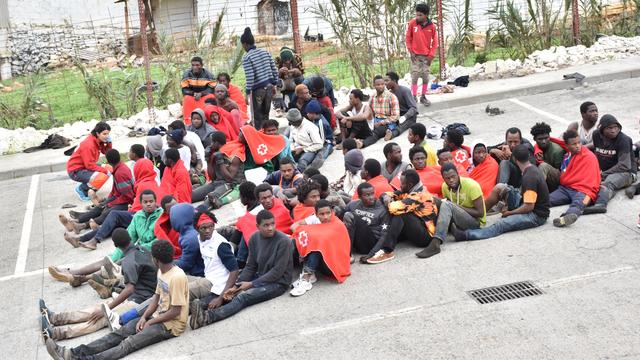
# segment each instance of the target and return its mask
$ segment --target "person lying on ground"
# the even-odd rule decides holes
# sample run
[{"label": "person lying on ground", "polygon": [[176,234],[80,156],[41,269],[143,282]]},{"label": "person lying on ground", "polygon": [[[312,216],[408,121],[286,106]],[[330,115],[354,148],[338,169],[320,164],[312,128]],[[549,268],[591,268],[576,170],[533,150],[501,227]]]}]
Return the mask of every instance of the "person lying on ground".
[{"label": "person lying on ground", "polygon": [[[119,314],[135,308],[146,300],[151,298],[157,285],[157,269],[153,261],[149,250],[135,245],[125,229],[120,228],[113,231],[113,243],[122,255],[121,266],[124,284],[124,289],[110,302],[103,304],[98,304],[82,310],[59,312],[53,312],[46,305],[44,300],[40,299],[41,329],[45,338],[50,338],[54,340],[60,340],[72,338],[92,333],[108,326],[108,319],[103,316],[101,306],[104,305]],[[103,278],[95,276],[99,282],[106,282]],[[107,297],[111,296],[110,292]]]},{"label": "person lying on ground", "polygon": [[347,229],[332,211],[332,206],[328,201],[321,199],[315,205],[315,216],[298,222],[293,225],[294,230],[293,237],[295,241],[297,252],[303,260],[303,270],[298,279],[293,285],[290,295],[296,297],[303,295],[312,288],[312,284],[318,280],[315,272],[319,271],[334,278],[340,283],[344,282],[350,274],[350,243]]},{"label": "person lying on ground", "polygon": [[179,336],[185,331],[189,314],[189,294],[187,277],[181,269],[173,264],[173,248],[168,241],[157,241],[152,247],[151,252],[154,262],[158,268],[156,289],[146,310],[140,317],[130,321],[124,326],[89,343],[70,348],[58,345],[53,339],[49,338],[45,340],[47,351],[52,358],[58,360],[80,358],[118,359],[150,345]]},{"label": "person lying on ground", "polygon": [[599,164],[595,154],[581,143],[580,135],[575,130],[567,130],[562,136],[569,151],[564,157],[561,166],[559,184],[558,188],[550,194],[550,207],[569,204],[569,208],[559,217],[553,220],[554,227],[564,227],[573,224],[583,212],[584,208],[597,198],[600,187],[601,178]]},{"label": "person lying on ground", "polygon": [[224,134],[220,132],[215,132],[211,135],[212,143],[211,149],[212,153],[209,159],[208,172],[209,181],[203,185],[194,189],[192,193],[192,202],[197,202],[204,201],[203,205],[209,208],[217,209],[239,198],[238,186],[245,180],[244,169],[244,165],[239,157],[230,158],[225,154],[219,151],[226,143],[226,139]]},{"label": "person lying on ground", "polygon": [[598,110],[597,105],[590,101],[586,101],[580,105],[581,121],[572,123],[568,126],[568,130],[573,130],[579,133],[581,143],[591,150],[593,150],[593,134],[598,131]]},{"label": "person lying on ground", "polygon": [[[478,229],[459,230],[454,228],[451,229],[457,241],[476,240],[491,238],[507,232],[528,229],[543,225],[549,216],[549,193],[547,185],[540,170],[530,162],[530,151],[526,145],[520,144],[513,149],[513,157],[522,174],[521,179],[522,186],[520,190],[512,186],[501,183],[497,184],[495,191],[499,192],[500,198],[504,200],[507,206],[502,211],[502,218],[492,225]],[[486,203],[487,208],[494,205],[489,198]]]},{"label": "person lying on ground", "polygon": [[435,231],[430,245],[421,252],[415,253],[418,258],[427,258],[440,252],[440,246],[445,240],[450,227],[455,227],[460,230],[476,229],[486,224],[486,212],[484,200],[480,185],[474,180],[470,178],[463,178],[458,174],[458,170],[454,164],[449,163],[441,166],[441,174],[444,181],[442,185],[443,200],[435,200],[438,209],[438,213]]},{"label": "person lying on ground", "polygon": [[513,127],[507,130],[505,134],[505,142],[488,148],[490,155],[500,164],[497,182],[499,184],[506,184],[516,188],[521,186],[522,174],[516,163],[512,153],[514,148],[519,145],[522,144],[529,149],[530,155],[530,163],[535,165],[535,159],[533,155],[533,147],[529,141],[523,138],[520,129]]},{"label": "person lying on ground", "polygon": [[[347,205],[343,220],[347,227],[351,244],[351,254],[369,254],[375,245],[380,242],[384,241],[389,224],[390,218],[386,207],[375,195],[375,188],[370,183],[363,183],[357,186],[358,200],[352,201]],[[361,262],[367,261],[366,259],[359,261]]]},{"label": "person lying on ground", "polygon": [[425,192],[418,173],[412,169],[408,169],[401,175],[401,189],[393,193],[386,193],[381,196],[381,200],[389,210],[390,218],[386,236],[380,240],[376,244],[365,257],[361,257],[360,261],[370,264],[378,264],[395,259],[394,249],[399,241],[409,241],[419,247],[426,247],[433,243],[432,238],[435,231],[436,210],[432,195]]},{"label": "person lying on ground", "polygon": [[396,96],[386,88],[384,78],[380,75],[375,75],[373,82],[376,93],[370,100],[370,104],[373,114],[373,134],[368,138],[364,140],[363,146],[366,147],[376,142],[383,137],[385,141],[389,141],[394,137],[393,132],[397,128],[400,115],[398,100]]},{"label": "person lying on ground", "polygon": [[426,137],[426,128],[423,124],[419,123],[415,123],[410,126],[409,131],[407,137],[410,144],[421,146],[424,148],[427,154],[427,166],[434,166],[438,165],[438,159],[436,149],[427,142]]},{"label": "person lying on ground", "polygon": [[222,295],[228,290],[234,286],[238,277],[239,271],[238,265],[231,244],[214,229],[218,219],[211,212],[199,210],[196,214],[194,220],[198,234],[199,245],[204,264],[204,277],[189,277],[189,286],[190,302],[199,299],[201,304],[207,309],[215,309],[223,305],[223,300]]},{"label": "person lying on ground", "polygon": [[293,244],[288,236],[276,230],[274,217],[268,210],[261,210],[256,216],[258,231],[253,234],[249,242],[249,253],[247,263],[234,286],[222,295],[225,304],[217,308],[209,310],[204,308],[199,300],[193,301],[190,306],[191,313],[190,326],[194,330],[207,325],[229,318],[249,306],[275,298],[283,294],[290,285],[293,268]]},{"label": "person lying on ground", "polygon": [[[599,122],[599,129],[593,135],[594,152],[599,162],[602,181],[595,205],[585,208],[583,214],[606,213],[608,203],[615,195],[618,190],[625,188],[633,184],[637,179],[637,165],[633,148],[633,143],[630,137],[623,133],[621,125],[613,115],[604,114]],[[628,193],[635,194],[635,189],[631,189]],[[636,189],[638,185],[633,185]]]},{"label": "person lying on ground", "polygon": [[543,174],[548,186],[550,192],[552,192],[559,186],[560,170],[565,153],[564,142],[560,139],[550,137],[551,128],[548,124],[541,122],[534,125],[531,129],[531,134],[536,144],[534,146],[534,154],[537,165]]},{"label": "person lying on ground", "polygon": [[89,201],[90,199],[88,194],[89,190],[97,191],[106,181],[110,172],[108,169],[97,164],[100,154],[104,154],[112,148],[112,144],[110,135],[111,127],[105,122],[98,122],[90,133],[76,148],[67,162],[66,169],[68,175],[71,180],[81,183],[75,188],[75,192],[82,201]]}]

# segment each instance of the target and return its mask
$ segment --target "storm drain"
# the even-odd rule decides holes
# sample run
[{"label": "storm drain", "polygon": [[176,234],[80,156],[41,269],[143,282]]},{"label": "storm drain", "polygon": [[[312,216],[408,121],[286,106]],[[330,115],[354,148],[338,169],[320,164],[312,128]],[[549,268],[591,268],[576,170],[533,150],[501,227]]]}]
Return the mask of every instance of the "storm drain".
[{"label": "storm drain", "polygon": [[509,284],[485,288],[469,291],[467,293],[480,304],[484,304],[497,302],[533,296],[542,295],[543,291],[530,281],[524,281]]}]

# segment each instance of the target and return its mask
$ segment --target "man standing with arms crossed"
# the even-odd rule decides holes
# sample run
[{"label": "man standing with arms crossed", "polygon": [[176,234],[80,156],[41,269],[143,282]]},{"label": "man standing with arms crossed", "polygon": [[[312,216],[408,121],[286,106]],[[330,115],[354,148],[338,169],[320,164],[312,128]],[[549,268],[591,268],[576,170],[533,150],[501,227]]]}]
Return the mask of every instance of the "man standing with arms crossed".
[{"label": "man standing with arms crossed", "polygon": [[424,3],[416,4],[416,17],[409,22],[406,34],[406,43],[411,59],[411,70],[412,84],[411,89],[413,96],[417,96],[418,79],[423,78],[421,96],[419,100],[422,105],[428,106],[432,103],[426,98],[429,76],[429,69],[435,56],[438,45],[437,32],[436,26],[428,18],[430,9],[428,5]]}]

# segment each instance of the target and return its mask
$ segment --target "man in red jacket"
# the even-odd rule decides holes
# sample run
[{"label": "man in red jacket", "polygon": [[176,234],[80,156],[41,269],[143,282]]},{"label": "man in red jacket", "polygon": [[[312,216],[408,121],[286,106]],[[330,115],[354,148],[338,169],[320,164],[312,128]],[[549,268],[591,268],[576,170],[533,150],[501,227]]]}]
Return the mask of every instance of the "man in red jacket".
[{"label": "man in red jacket", "polygon": [[429,75],[429,69],[435,56],[438,45],[437,32],[436,26],[428,19],[429,11],[429,6],[424,3],[416,4],[416,17],[409,22],[406,34],[406,45],[411,57],[412,94],[416,97],[418,79],[423,78],[421,96],[419,100],[422,105],[429,106],[430,102],[426,97]]},{"label": "man in red jacket", "polygon": [[178,203],[191,203],[192,189],[191,179],[189,173],[186,169],[181,159],[178,150],[174,148],[170,148],[165,151],[165,163],[166,167],[162,179],[160,187],[163,193],[173,195]]},{"label": "man in red jacket", "polygon": [[554,227],[564,227],[573,224],[583,212],[584,208],[597,198],[600,187],[601,178],[599,164],[595,154],[589,150],[586,146],[581,144],[581,139],[579,133],[573,130],[568,130],[562,135],[569,152],[565,155],[560,167],[560,184],[558,188],[549,195],[550,206],[554,206],[570,204],[566,212],[559,217],[553,220]]}]

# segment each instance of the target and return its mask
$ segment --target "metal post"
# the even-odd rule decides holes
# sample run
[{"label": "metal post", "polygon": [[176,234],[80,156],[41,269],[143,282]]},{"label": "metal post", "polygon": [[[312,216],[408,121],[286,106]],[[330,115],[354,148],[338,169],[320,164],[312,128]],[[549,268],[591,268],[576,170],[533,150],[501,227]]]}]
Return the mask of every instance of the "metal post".
[{"label": "metal post", "polygon": [[148,45],[147,38],[147,29],[146,14],[145,9],[144,0],[138,0],[139,13],[140,21],[140,32],[142,45],[142,49],[144,58],[145,74],[146,87],[147,97],[147,104],[149,115],[149,120],[151,125],[155,125],[155,114],[153,102],[152,86],[150,68],[150,61]]},{"label": "metal post", "polygon": [[124,10],[125,30],[125,43],[127,54],[130,55],[129,50],[128,42],[129,36],[129,17],[128,4],[128,0],[124,0]]},{"label": "metal post", "polygon": [[572,3],[572,16],[573,34],[575,45],[577,45],[581,44],[581,36],[580,23],[579,8],[579,4],[578,0],[573,0]]},{"label": "metal post", "polygon": [[292,22],[294,49],[296,54],[301,55],[302,53],[302,46],[300,38],[299,26],[298,15],[298,7],[297,0],[290,0],[290,6]]},{"label": "metal post", "polygon": [[437,0],[436,5],[437,3],[438,23],[438,27],[437,31],[439,47],[438,49],[439,55],[439,80],[445,80],[445,44],[444,40],[443,11],[442,0]]}]

